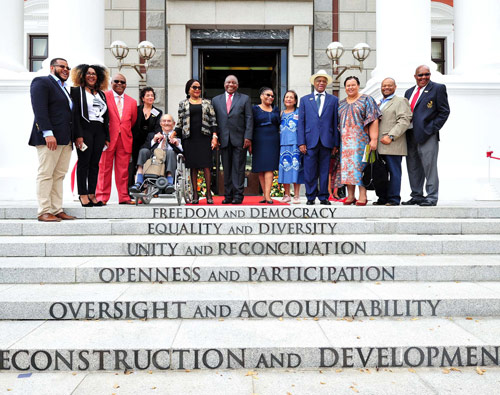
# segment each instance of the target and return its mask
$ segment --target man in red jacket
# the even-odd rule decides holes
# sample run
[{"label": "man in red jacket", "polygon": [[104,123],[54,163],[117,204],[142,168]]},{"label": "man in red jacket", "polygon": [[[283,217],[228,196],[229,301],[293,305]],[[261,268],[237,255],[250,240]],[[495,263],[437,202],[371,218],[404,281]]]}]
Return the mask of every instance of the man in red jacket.
[{"label": "man in red jacket", "polygon": [[109,119],[110,143],[108,149],[103,152],[99,166],[99,173],[96,194],[96,200],[106,202],[109,200],[111,192],[111,182],[114,160],[115,182],[118,193],[119,204],[131,204],[132,202],[128,193],[128,168],[132,150],[132,130],[137,118],[137,101],[124,93],[126,86],[126,78],[121,74],[116,74],[112,80],[112,89],[105,92],[109,113]]}]

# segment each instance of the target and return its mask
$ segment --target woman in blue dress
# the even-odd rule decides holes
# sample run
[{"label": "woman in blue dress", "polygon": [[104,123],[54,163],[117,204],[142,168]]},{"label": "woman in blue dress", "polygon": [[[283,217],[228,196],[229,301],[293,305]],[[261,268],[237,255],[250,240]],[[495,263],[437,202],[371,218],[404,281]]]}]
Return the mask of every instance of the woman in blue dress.
[{"label": "woman in blue dress", "polygon": [[279,133],[280,117],[279,110],[273,106],[274,98],[274,93],[272,89],[264,86],[260,91],[260,96],[261,104],[253,106],[253,113],[254,125],[252,145],[252,172],[259,173],[259,180],[264,196],[260,203],[274,204],[271,198],[271,190],[273,179],[273,171],[278,170],[279,166],[279,161],[280,139]]},{"label": "woman in blue dress", "polygon": [[303,159],[297,144],[297,134],[298,112],[297,106],[298,96],[294,90],[289,90],[285,93],[283,101],[286,109],[281,113],[280,136],[280,148],[279,171],[278,182],[284,185],[284,193],[283,202],[291,202],[290,191],[290,184],[294,183],[294,196],[293,203],[300,203],[299,195],[300,193],[300,184],[304,183],[303,168]]}]

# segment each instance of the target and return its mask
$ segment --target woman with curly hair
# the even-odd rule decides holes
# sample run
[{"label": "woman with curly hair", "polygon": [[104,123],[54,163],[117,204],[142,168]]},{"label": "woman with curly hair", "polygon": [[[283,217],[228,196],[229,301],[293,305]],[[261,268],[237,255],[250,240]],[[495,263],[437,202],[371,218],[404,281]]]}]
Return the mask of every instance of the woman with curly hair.
[{"label": "woman with curly hair", "polygon": [[108,89],[109,79],[109,72],[104,66],[81,64],[74,68],[71,73],[72,80],[74,85],[71,89],[71,95],[74,104],[73,119],[74,135],[78,158],[77,171],[77,184],[80,203],[84,207],[102,206],[103,202],[97,201],[95,194],[99,169],[99,163],[104,146],[108,146],[110,141],[109,128],[109,117],[107,104],[103,90]]},{"label": "woman with curly hair", "polygon": [[212,152],[218,145],[217,136],[215,132],[217,126],[215,111],[210,101],[201,98],[201,86],[199,81],[195,79],[191,79],[187,81],[185,88],[186,98],[179,103],[178,120],[175,129],[177,136],[181,137],[186,160],[186,167],[191,169],[191,178],[193,189],[193,204],[198,204],[199,200],[197,188],[197,177],[198,169],[203,169],[206,183],[206,192],[207,204],[213,204],[213,200],[211,190],[211,172],[213,165]]}]

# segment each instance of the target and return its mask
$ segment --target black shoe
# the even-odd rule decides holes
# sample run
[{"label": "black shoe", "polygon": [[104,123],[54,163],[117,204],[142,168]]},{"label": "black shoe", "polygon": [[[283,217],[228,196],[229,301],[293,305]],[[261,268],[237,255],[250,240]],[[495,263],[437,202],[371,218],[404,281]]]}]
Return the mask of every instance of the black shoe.
[{"label": "black shoe", "polygon": [[129,193],[141,193],[141,186],[142,184],[138,182],[130,187],[129,188]]},{"label": "black shoe", "polygon": [[411,199],[405,202],[402,202],[402,205],[419,205],[426,200],[412,198]]},{"label": "black shoe", "polygon": [[262,199],[262,200],[258,202],[261,204],[263,204],[267,202],[267,200],[266,199]]},{"label": "black shoe", "polygon": [[232,203],[232,199],[230,198],[225,198],[222,202],[222,204],[230,204]]},{"label": "black shoe", "polygon": [[274,202],[271,198],[271,200],[266,201],[267,204],[274,204]]},{"label": "black shoe", "polygon": [[313,200],[307,200],[306,205],[314,205],[315,203],[315,201]]},{"label": "black shoe", "polygon": [[235,199],[230,203],[235,204],[242,204],[242,199]]},{"label": "black shoe", "polygon": [[331,202],[329,200],[325,199],[326,200],[321,200],[320,203],[322,205],[331,205]]},{"label": "black shoe", "polygon": [[171,194],[175,192],[175,188],[173,184],[168,184],[165,188],[165,193],[167,194]]},{"label": "black shoe", "polygon": [[388,203],[380,200],[378,200],[374,202],[371,204],[378,206],[388,205]]},{"label": "black shoe", "polygon": [[427,207],[436,206],[437,204],[437,202],[428,200],[425,200],[420,203],[419,202],[419,206],[423,207]]},{"label": "black shoe", "polygon": [[104,202],[100,201],[95,202],[97,203],[92,202],[94,207],[100,207],[104,206]]},{"label": "black shoe", "polygon": [[79,200],[83,208],[84,207],[93,207],[94,205],[94,204],[89,198],[89,202],[86,204],[83,203],[80,196],[79,195]]}]

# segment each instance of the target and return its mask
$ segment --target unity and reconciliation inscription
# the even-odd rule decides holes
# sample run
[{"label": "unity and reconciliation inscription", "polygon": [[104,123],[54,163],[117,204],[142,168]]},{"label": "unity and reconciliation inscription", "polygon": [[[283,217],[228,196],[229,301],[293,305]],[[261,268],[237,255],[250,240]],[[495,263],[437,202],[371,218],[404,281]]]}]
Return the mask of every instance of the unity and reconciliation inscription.
[{"label": "unity and reconciliation inscription", "polygon": [[189,219],[226,219],[230,218],[245,219],[251,218],[254,219],[258,218],[281,219],[331,219],[335,217],[336,208],[317,208],[295,207],[290,208],[286,207],[280,208],[252,207],[238,209],[230,208],[226,209],[222,208],[206,208],[202,207],[196,208],[184,207],[162,208],[153,208],[153,219],[170,219],[174,218]]},{"label": "unity and reconciliation inscription", "polygon": [[371,300],[335,300],[276,300],[234,301],[223,303],[210,301],[128,301],[98,302],[94,301],[84,302],[60,302],[52,303],[49,308],[50,317],[57,320],[68,319],[173,319],[220,318],[295,318],[299,317],[314,318],[357,317],[409,317],[438,316],[437,309],[442,300],[409,300],[405,299]]},{"label": "unity and reconciliation inscription", "polygon": [[481,345],[483,346],[469,345],[471,346],[423,347],[325,347],[292,349],[285,351],[276,351],[261,349],[242,348],[176,349],[107,349],[95,350],[91,349],[37,350],[0,350],[0,371],[60,371],[147,370],[222,369],[295,368],[307,367],[326,368],[361,368],[432,367],[499,366],[499,346]]},{"label": "unity and reconciliation inscription", "polygon": [[233,255],[337,255],[366,254],[366,242],[351,242],[347,241],[343,242],[338,241],[326,242],[301,242],[283,241],[281,242],[241,242],[189,243],[127,243],[127,253],[131,256],[177,256],[181,255],[190,256]]},{"label": "unity and reconciliation inscription", "polygon": [[102,268],[98,270],[99,281],[107,283],[112,282],[212,282],[240,281],[275,282],[301,281],[310,282],[314,281],[323,282],[356,281],[394,281],[396,275],[394,266],[383,267],[373,266],[299,266],[241,267],[237,269],[218,268],[204,269],[196,266],[192,267],[124,267]]}]

